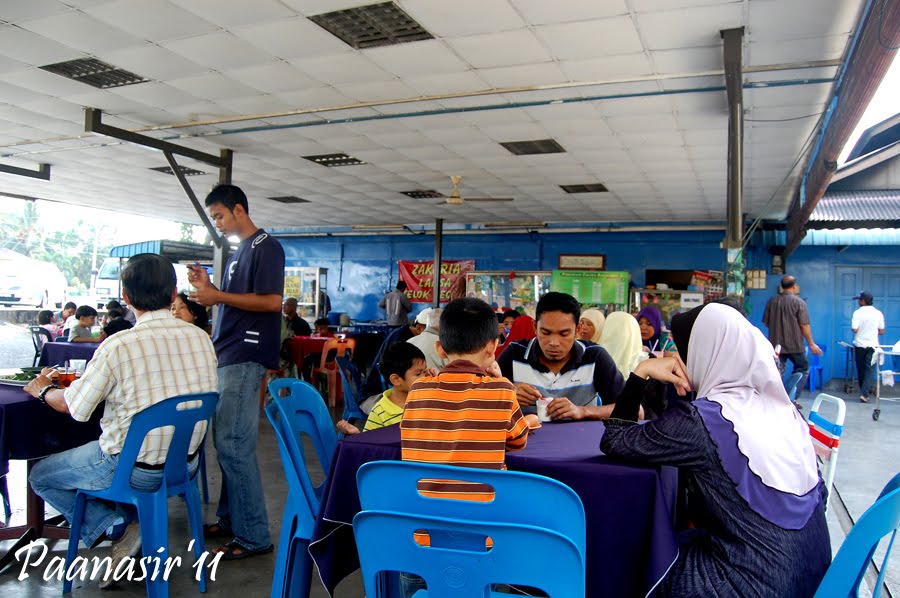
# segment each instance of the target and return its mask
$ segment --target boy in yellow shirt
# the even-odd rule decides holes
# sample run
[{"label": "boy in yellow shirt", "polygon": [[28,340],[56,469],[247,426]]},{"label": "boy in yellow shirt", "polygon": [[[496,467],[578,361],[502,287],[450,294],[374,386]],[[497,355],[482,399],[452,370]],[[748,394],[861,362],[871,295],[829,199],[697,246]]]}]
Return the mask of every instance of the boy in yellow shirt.
[{"label": "boy in yellow shirt", "polygon": [[[379,366],[380,370],[392,387],[384,392],[372,408],[362,431],[368,431],[400,423],[409,390],[413,383],[427,372],[425,357],[421,350],[409,343],[401,342],[390,346],[384,353]],[[348,434],[356,434],[361,431],[351,423],[341,420],[337,425],[338,430]]]}]

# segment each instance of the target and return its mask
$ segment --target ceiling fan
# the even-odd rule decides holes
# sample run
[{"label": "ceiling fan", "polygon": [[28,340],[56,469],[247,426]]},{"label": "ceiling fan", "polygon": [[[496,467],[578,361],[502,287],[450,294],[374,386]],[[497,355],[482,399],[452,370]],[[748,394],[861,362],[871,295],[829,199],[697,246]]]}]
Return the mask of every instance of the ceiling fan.
[{"label": "ceiling fan", "polygon": [[445,203],[451,205],[463,205],[468,202],[509,202],[515,199],[511,197],[502,197],[498,198],[488,197],[467,197],[463,198],[460,194],[459,189],[459,184],[463,177],[456,175],[450,176],[453,186],[452,192],[446,199]]}]

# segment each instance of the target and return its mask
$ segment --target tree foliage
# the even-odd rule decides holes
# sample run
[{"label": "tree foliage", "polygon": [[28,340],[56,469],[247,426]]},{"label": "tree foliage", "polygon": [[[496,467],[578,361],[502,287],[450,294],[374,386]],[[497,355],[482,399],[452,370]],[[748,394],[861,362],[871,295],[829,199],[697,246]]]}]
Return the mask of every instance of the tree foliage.
[{"label": "tree foliage", "polygon": [[96,244],[96,254],[98,262],[108,255],[113,243],[104,239],[102,228],[88,221],[77,219],[72,212],[64,209],[56,213],[54,217],[71,219],[71,225],[65,230],[48,230],[42,221],[34,201],[25,201],[21,213],[5,214],[0,225],[0,247],[14,251],[35,259],[55,264],[66,278],[70,287],[79,290],[86,290],[90,287],[92,262]]}]

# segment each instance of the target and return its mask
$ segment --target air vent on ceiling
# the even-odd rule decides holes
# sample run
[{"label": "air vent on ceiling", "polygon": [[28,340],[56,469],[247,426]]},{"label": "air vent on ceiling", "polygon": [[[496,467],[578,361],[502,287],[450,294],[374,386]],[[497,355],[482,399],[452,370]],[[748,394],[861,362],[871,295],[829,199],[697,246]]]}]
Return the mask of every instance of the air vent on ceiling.
[{"label": "air vent on ceiling", "polygon": [[608,189],[601,183],[589,183],[591,184],[569,185],[559,185],[566,193],[591,193],[608,192]]},{"label": "air vent on ceiling", "polygon": [[[184,176],[196,176],[208,174],[204,172],[179,165],[179,169]],[[173,170],[168,166],[164,166],[162,167],[155,167],[149,169],[174,176]]]},{"label": "air vent on ceiling", "polygon": [[305,203],[309,203],[309,200],[303,199],[296,196],[278,196],[274,197],[269,197],[268,199],[278,202],[288,204]]},{"label": "air vent on ceiling", "polygon": [[565,153],[566,151],[555,139],[543,139],[541,140],[522,141],[510,142],[500,142],[502,146],[515,155],[529,155],[559,153]]},{"label": "air vent on ceiling", "polygon": [[401,193],[415,199],[420,199],[443,198],[444,195],[433,190],[424,190],[420,189],[418,190],[406,191]]},{"label": "air vent on ceiling", "polygon": [[419,41],[433,38],[433,36],[403,10],[392,2],[383,2],[311,16],[311,20],[355,49],[363,49]]},{"label": "air vent on ceiling", "polygon": [[331,167],[358,165],[365,164],[365,162],[344,153],[338,153],[334,154],[330,154],[303,156],[303,158],[324,166]]},{"label": "air vent on ceiling", "polygon": [[105,89],[130,85],[144,82],[150,80],[127,70],[121,69],[94,58],[83,58],[38,67],[43,70],[77,81],[88,84],[96,88]]}]

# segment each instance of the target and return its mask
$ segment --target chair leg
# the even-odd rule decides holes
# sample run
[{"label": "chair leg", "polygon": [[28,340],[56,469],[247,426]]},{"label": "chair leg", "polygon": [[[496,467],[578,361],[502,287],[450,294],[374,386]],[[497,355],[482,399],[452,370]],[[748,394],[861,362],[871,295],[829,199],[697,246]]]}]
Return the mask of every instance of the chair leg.
[{"label": "chair leg", "polygon": [[7,476],[0,476],[0,496],[2,499],[6,525],[9,525],[11,517],[11,505],[9,499],[9,494],[7,480]]},{"label": "chair leg", "polygon": [[[86,506],[86,496],[79,491],[76,495],[76,500],[71,525],[66,557],[66,570],[67,572],[76,557],[80,538],[80,533]],[[63,593],[70,593],[72,589],[72,580],[64,577]],[[110,575],[115,573],[111,571]]]},{"label": "chair leg", "polygon": [[275,566],[271,590],[271,598],[288,598],[289,594],[290,579],[288,575],[291,553],[292,538],[297,526],[297,514],[290,511],[292,497],[288,496],[283,517]]},{"label": "chair leg", "polygon": [[[203,531],[202,510],[199,503],[199,498],[197,487],[190,483],[187,488],[187,492],[183,497],[187,507],[190,526],[192,537],[194,543],[193,550],[195,559],[195,563],[200,560],[204,552],[205,546]],[[205,593],[207,588],[206,571],[204,567],[199,573],[199,589],[201,593]]]},{"label": "chair leg", "polygon": [[148,598],[168,598],[168,582],[164,576],[165,566],[168,555],[168,520],[167,499],[164,495],[154,494],[140,497],[138,504],[138,515],[140,526],[142,545],[142,558],[150,557],[147,568],[146,588]]},{"label": "chair leg", "polygon": [[200,482],[203,500],[204,504],[209,504],[209,493],[208,484],[206,463],[205,446],[201,448],[198,466],[198,475]]}]

